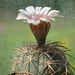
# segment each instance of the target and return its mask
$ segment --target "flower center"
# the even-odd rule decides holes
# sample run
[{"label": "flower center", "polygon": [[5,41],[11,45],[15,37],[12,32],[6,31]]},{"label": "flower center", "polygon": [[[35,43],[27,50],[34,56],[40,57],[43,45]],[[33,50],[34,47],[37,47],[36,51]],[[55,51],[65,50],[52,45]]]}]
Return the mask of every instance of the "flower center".
[{"label": "flower center", "polygon": [[41,17],[46,18],[48,16],[44,14],[36,14],[34,15],[33,15],[31,19],[36,20],[40,20],[40,18],[43,18]]}]

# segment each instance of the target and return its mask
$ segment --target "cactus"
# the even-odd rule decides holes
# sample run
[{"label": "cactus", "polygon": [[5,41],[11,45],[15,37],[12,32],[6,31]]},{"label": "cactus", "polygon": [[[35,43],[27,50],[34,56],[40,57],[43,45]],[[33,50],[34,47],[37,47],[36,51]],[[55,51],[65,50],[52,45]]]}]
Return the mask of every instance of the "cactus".
[{"label": "cactus", "polygon": [[[24,45],[22,47],[18,48],[16,48],[16,51],[14,55],[13,54],[14,59],[12,59],[12,63],[13,61],[14,63],[12,66],[12,67],[11,71],[16,73],[18,75],[73,75],[70,64],[68,62],[66,58],[65,54],[67,55],[69,55],[65,52],[69,50],[65,47],[59,44],[61,43],[57,42],[50,43],[52,42],[50,42],[40,48],[37,48],[37,44],[35,43],[29,42],[31,43],[24,43]],[[72,72],[70,73],[72,74],[68,74],[68,71]]]},{"label": "cactus", "polygon": [[[14,62],[12,66],[11,72],[12,72],[14,73],[10,75],[16,75],[14,74],[19,75],[73,75],[71,68],[75,69],[69,64],[69,62],[66,57],[66,55],[67,55],[72,58],[73,58],[72,56],[66,53],[66,51],[69,51],[68,48],[67,48],[63,46],[62,46],[60,42],[46,42],[46,37],[49,30],[51,26],[51,23],[49,21],[50,19],[54,20],[53,16],[54,17],[57,16],[59,11],[55,10],[53,10],[48,13],[48,11],[52,8],[46,7],[45,7],[41,9],[41,7],[36,7],[34,11],[34,7],[32,6],[30,6],[26,8],[26,11],[22,9],[19,10],[20,13],[18,14],[17,19],[26,19],[29,24],[31,30],[35,37],[37,41],[37,43],[30,42],[30,43],[25,42],[20,48],[16,48],[16,51],[13,56],[15,58],[10,61]],[[32,11],[29,10],[32,9]]]}]

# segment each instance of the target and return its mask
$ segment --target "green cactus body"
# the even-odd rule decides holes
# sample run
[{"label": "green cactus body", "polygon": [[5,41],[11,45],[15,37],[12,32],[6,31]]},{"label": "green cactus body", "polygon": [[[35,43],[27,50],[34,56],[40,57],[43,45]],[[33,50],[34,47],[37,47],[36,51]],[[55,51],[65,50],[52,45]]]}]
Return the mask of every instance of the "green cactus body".
[{"label": "green cactus body", "polygon": [[57,43],[52,44],[54,43],[47,44],[41,47],[42,48],[37,48],[37,44],[31,43],[24,43],[26,44],[22,47],[18,48],[16,48],[16,53],[12,56],[14,56],[14,59],[12,60],[14,63],[12,67],[12,72],[14,72],[18,75],[67,75],[67,71],[69,66],[66,59],[65,55],[64,55],[66,51],[63,51],[68,49],[62,46]]}]

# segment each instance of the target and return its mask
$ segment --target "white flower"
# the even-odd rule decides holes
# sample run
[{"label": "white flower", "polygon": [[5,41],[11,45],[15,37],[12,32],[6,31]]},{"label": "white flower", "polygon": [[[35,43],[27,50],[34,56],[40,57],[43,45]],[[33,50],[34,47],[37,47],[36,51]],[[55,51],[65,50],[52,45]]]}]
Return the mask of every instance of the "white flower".
[{"label": "white flower", "polygon": [[41,20],[46,22],[50,22],[50,20],[55,20],[54,16],[55,17],[58,16],[60,11],[56,10],[51,10],[50,12],[51,7],[47,7],[41,8],[43,7],[38,7],[34,8],[33,6],[29,6],[24,9],[26,10],[20,9],[19,12],[20,12],[17,17],[16,20],[25,19],[29,24],[33,23],[31,24],[38,25],[39,24]]}]

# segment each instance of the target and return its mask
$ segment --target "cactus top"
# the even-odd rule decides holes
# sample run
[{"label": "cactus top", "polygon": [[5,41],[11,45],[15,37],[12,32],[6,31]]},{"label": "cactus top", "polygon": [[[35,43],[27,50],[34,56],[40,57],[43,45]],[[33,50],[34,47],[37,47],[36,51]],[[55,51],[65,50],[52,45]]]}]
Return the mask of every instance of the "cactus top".
[{"label": "cactus top", "polygon": [[55,20],[54,16],[55,17],[58,16],[60,11],[56,10],[51,10],[51,7],[42,7],[44,8],[40,7],[36,7],[34,8],[33,6],[29,6],[25,8],[25,11],[24,9],[20,9],[19,12],[20,12],[17,16],[16,20],[24,19],[27,23],[37,25],[39,24],[41,20],[46,22],[50,22],[50,20]]}]

